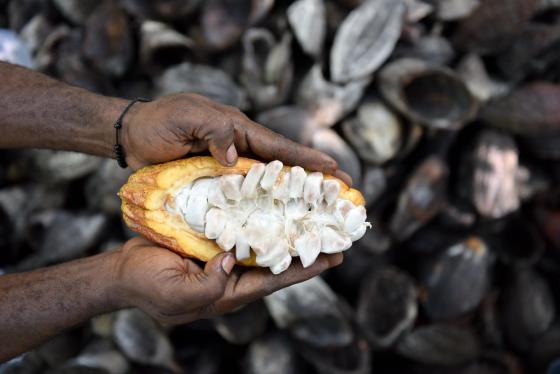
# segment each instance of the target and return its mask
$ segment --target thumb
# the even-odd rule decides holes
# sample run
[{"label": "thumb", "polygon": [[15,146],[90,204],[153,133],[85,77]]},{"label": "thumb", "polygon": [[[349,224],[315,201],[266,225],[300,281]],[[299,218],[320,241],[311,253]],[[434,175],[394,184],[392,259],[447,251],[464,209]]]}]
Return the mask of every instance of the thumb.
[{"label": "thumb", "polygon": [[197,274],[197,278],[196,286],[191,291],[195,291],[198,306],[205,306],[210,304],[221,298],[225,291],[229,276],[235,264],[235,259],[232,253],[226,252],[215,256],[209,261],[206,264],[203,271]]},{"label": "thumb", "polygon": [[232,166],[236,164],[238,156],[234,141],[234,127],[230,124],[219,126],[214,127],[207,136],[209,150],[213,157],[221,164],[225,166]]}]

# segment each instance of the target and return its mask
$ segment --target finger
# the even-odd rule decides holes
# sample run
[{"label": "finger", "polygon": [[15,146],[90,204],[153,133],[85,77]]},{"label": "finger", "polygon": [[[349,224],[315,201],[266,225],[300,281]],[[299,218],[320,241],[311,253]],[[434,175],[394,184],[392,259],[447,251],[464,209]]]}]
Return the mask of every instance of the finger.
[{"label": "finger", "polygon": [[204,139],[207,141],[209,150],[213,157],[221,164],[225,166],[233,166],[237,161],[238,156],[234,141],[234,127],[230,123],[223,123],[216,124],[212,124],[212,129],[205,135]]},{"label": "finger", "polygon": [[250,120],[244,116],[236,117],[236,123],[241,130],[239,133],[244,135],[247,149],[244,149],[244,151],[253,153],[260,158],[266,161],[275,160],[279,160],[288,165],[295,166],[301,166],[308,170],[319,171],[329,174],[334,173],[337,169],[337,163],[333,158],[324,153],[302,145],[286,138]]},{"label": "finger", "polygon": [[203,307],[211,304],[222,297],[224,294],[229,277],[235,263],[235,259],[232,253],[222,253],[215,256],[207,262],[202,272],[189,274],[186,280],[188,284],[186,285],[187,289],[188,297],[191,301],[191,308]]},{"label": "finger", "polygon": [[345,172],[339,169],[333,173],[333,177],[334,176],[340,179],[344,182],[350,187],[352,187],[352,181],[353,183],[351,176],[349,175]]},{"label": "finger", "polygon": [[303,268],[300,261],[296,261],[284,272],[277,275],[273,275],[270,270],[261,268],[248,271],[239,276],[233,283],[233,287],[227,290],[225,297],[218,302],[217,309],[222,312],[229,311],[241,305],[249,303],[259,299],[282,288],[304,281],[313,277],[330,268],[338,265],[342,263],[343,257],[342,253],[328,255],[321,254],[314,264],[307,268]]}]

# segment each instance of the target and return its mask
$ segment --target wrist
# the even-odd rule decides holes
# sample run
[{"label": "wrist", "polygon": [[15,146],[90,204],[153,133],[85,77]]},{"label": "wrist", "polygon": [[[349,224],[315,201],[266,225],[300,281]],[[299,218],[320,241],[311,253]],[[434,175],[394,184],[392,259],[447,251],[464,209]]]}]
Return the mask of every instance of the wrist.
[{"label": "wrist", "polygon": [[138,98],[128,103],[129,106],[122,118],[119,140],[124,152],[124,159],[128,165],[133,169],[136,169],[141,166],[134,154],[134,152],[138,146],[133,140],[134,138],[133,134],[136,132],[142,133],[143,129],[139,128],[141,123],[143,109],[145,105],[149,104],[150,100],[141,98]]},{"label": "wrist", "polygon": [[123,309],[132,307],[134,306],[130,300],[129,293],[123,278],[122,265],[122,252],[120,249],[105,253],[104,262],[102,266],[104,276],[102,277],[105,283],[102,288],[102,296],[103,302],[107,307],[108,311]]},{"label": "wrist", "polygon": [[[101,154],[105,157],[115,159],[115,153],[114,148],[116,136],[116,130],[114,125],[117,120],[126,106],[127,105],[127,101],[123,99],[107,97],[102,97],[103,102],[100,107],[104,108],[100,112],[100,117],[97,122],[99,130],[98,138],[101,139],[103,146],[103,150]],[[121,132],[120,137],[123,132],[121,128]]]}]

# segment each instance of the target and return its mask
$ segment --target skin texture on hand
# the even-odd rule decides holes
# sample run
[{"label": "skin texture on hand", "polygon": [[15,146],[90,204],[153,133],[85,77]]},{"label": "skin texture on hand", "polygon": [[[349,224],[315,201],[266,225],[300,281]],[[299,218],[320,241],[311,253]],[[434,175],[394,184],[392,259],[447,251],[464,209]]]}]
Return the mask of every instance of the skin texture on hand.
[{"label": "skin texture on hand", "polygon": [[68,328],[99,314],[111,311],[118,307],[114,299],[118,297],[116,276],[117,252],[111,252],[28,272],[4,275],[0,276],[0,362],[22,353],[40,344],[50,337]]},{"label": "skin texture on hand", "polygon": [[[160,322],[173,324],[184,323],[225,313],[284,287],[306,280],[342,262],[342,254],[321,255],[313,265],[304,269],[297,260],[283,273],[274,276],[268,269],[232,269],[234,260],[230,253],[219,254],[203,267],[138,237],[128,242],[119,250],[30,272],[0,276],[0,362],[36,346],[55,334],[99,314],[127,307],[139,307]],[[337,169],[337,163],[329,156],[291,141],[253,122],[237,109],[216,103],[200,95],[176,94],[163,97],[148,103],[136,103],[124,118],[121,138],[127,161],[132,168],[182,158],[197,152],[209,151],[222,165],[234,164],[239,154],[267,161],[277,159],[291,166],[298,165],[308,169],[332,174],[350,184],[350,177]],[[0,139],[0,148],[44,148],[75,151],[114,158],[113,148],[115,133],[113,124],[127,104],[125,100],[101,96],[60,82],[28,69],[0,62],[0,125],[3,135]]]},{"label": "skin texture on hand", "polygon": [[202,268],[193,261],[185,259],[142,238],[134,238],[118,250],[29,272],[0,276],[0,359],[1,363],[40,344],[53,335],[99,314],[128,307],[138,307],[163,324],[176,324],[187,323],[197,319],[209,318],[226,313],[287,286],[306,280],[342,262],[342,254],[321,255],[313,265],[304,269],[299,262],[280,275],[273,275],[268,269],[256,268],[248,270],[234,267],[235,260],[231,253],[218,254]]},{"label": "skin texture on hand", "polygon": [[3,134],[0,138],[0,149],[13,148],[44,148],[82,152],[107,157],[114,157],[113,147],[115,136],[113,124],[127,104],[125,100],[98,95],[81,88],[72,86],[48,77],[42,74],[22,67],[0,62],[0,128]]},{"label": "skin texture on hand", "polygon": [[308,279],[342,262],[343,257],[341,253],[330,255],[321,255],[314,264],[304,269],[299,261],[279,275],[274,275],[266,268],[234,268],[235,258],[230,252],[217,255],[202,268],[190,259],[183,258],[172,252],[158,247],[143,238],[135,238],[128,242],[119,252],[117,276],[123,296],[124,306],[137,306],[160,322],[167,324],[180,324],[203,318],[211,318],[228,312],[265,296],[277,290]]},{"label": "skin texture on hand", "polygon": [[[291,166],[299,165],[309,170],[318,171],[334,175],[351,185],[351,179],[347,174],[337,169],[337,162],[326,154],[298,144],[250,120],[236,108],[220,104],[200,95],[183,93],[165,96],[148,103],[136,103],[124,117],[121,137],[127,162],[134,169],[151,164],[173,160],[207,150],[223,165],[234,164],[238,154],[266,161],[277,159]],[[0,138],[0,149],[11,148],[44,148],[75,151],[114,158],[115,122],[126,106],[126,100],[98,95],[53,79],[42,74],[22,67],[0,62],[0,126],[4,136]]]},{"label": "skin texture on hand", "polygon": [[209,150],[213,157],[224,166],[235,165],[238,154],[265,161],[280,160],[290,166],[300,166],[306,169],[335,175],[350,185],[352,181],[347,174],[337,169],[337,162],[326,154],[296,143],[252,121],[237,108],[217,103],[201,95],[181,93],[165,96],[153,102],[135,104],[123,120],[123,143],[128,164],[134,169],[151,164],[178,159],[190,154]]}]

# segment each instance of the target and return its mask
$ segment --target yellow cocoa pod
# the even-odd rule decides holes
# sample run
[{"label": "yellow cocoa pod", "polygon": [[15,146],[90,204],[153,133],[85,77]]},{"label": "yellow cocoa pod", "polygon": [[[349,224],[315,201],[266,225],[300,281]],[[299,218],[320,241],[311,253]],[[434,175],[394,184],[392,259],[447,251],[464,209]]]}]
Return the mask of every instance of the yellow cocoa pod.
[{"label": "yellow cocoa pod", "polygon": [[[237,254],[239,264],[250,266],[268,266],[275,273],[283,271],[291,261],[291,257],[309,250],[301,238],[295,246],[297,238],[310,236],[329,238],[324,252],[331,253],[347,249],[349,243],[362,235],[369,223],[365,222],[364,198],[360,192],[347,186],[344,182],[332,176],[303,172],[301,168],[284,167],[278,160],[265,165],[256,160],[240,157],[234,167],[223,166],[211,157],[193,157],[184,159],[146,167],[135,172],[120,190],[123,218],[129,227],[152,241],[183,256],[206,261],[225,250],[233,250],[235,242],[240,249]],[[310,265],[318,254],[305,252],[306,266]],[[354,232],[344,232],[350,227]]]}]

